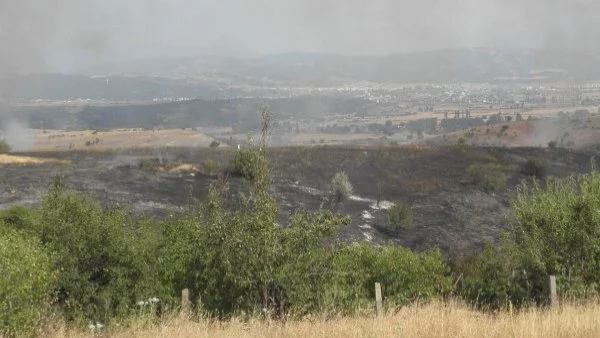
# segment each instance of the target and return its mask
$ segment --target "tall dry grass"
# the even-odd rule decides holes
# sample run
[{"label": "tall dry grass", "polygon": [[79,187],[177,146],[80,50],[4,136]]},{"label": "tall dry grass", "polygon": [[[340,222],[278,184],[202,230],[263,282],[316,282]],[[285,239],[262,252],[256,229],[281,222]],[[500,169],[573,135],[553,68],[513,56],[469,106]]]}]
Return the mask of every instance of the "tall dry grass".
[{"label": "tall dry grass", "polygon": [[[100,333],[101,336],[130,338],[139,337],[326,337],[472,337],[534,337],[547,338],[570,337],[600,337],[600,305],[591,302],[586,305],[567,305],[555,310],[547,310],[532,308],[516,313],[506,311],[495,314],[485,314],[463,305],[434,303],[429,305],[408,307],[401,310],[397,313],[378,318],[371,317],[341,318],[331,320],[317,319],[306,319],[302,321],[292,321],[284,323],[257,321],[246,323],[235,320],[226,322],[194,321],[177,318],[167,320],[160,325],[145,325],[143,320],[135,321],[127,328],[112,328]],[[63,325],[59,325],[48,332],[48,337],[93,337],[93,333],[71,330]]]}]

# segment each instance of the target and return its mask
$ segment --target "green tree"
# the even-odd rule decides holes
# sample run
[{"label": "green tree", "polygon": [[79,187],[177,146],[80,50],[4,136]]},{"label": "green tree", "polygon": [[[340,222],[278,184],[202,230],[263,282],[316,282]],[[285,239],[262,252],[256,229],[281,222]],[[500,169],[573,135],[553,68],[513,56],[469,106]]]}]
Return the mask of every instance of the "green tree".
[{"label": "green tree", "polygon": [[347,199],[352,195],[353,191],[353,187],[347,174],[344,171],[336,173],[331,182],[332,191],[336,202],[340,203]]}]

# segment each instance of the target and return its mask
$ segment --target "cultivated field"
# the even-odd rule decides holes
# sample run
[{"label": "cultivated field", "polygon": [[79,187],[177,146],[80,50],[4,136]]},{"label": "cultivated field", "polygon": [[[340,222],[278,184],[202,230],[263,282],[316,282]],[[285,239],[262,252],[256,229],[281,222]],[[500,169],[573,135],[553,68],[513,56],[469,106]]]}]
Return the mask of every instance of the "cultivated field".
[{"label": "cultivated field", "polygon": [[[447,305],[436,303],[430,305],[409,307],[380,318],[366,317],[325,320],[316,318],[282,324],[258,321],[244,322],[234,320],[227,322],[193,321],[181,319],[170,319],[159,325],[147,325],[141,320],[124,329],[109,329],[104,333],[109,336],[126,338],[139,337],[335,337],[450,337],[454,338],[505,337],[549,338],[568,337],[600,337],[600,306],[596,303],[581,306],[569,305],[556,310],[544,310],[534,308],[517,313],[503,312],[495,314],[485,314],[457,304]],[[78,337],[91,337],[98,336],[89,332],[73,330],[59,323],[48,329],[47,337],[55,338]]]},{"label": "cultivated field", "polygon": [[100,151],[139,148],[174,147],[208,147],[214,139],[198,131],[177,129],[161,130],[121,129],[120,130],[102,131],[41,131],[37,133],[33,151],[39,151],[44,152],[49,151],[84,150]]}]

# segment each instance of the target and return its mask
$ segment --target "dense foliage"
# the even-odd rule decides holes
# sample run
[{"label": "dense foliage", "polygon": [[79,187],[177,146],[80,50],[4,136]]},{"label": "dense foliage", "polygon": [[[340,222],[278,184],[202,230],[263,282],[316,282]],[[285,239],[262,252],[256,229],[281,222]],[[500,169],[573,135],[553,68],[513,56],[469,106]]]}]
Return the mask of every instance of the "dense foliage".
[{"label": "dense foliage", "polygon": [[53,269],[51,256],[33,235],[25,233],[19,233],[5,224],[0,219],[0,336],[35,336],[52,299],[55,280],[55,270]]},{"label": "dense foliage", "polygon": [[585,298],[598,295],[600,290],[600,174],[597,170],[585,175],[564,179],[549,178],[543,186],[537,181],[521,185],[512,203],[514,217],[512,221],[512,235],[505,234],[502,238],[498,247],[490,246],[465,269],[466,277],[463,284],[463,295],[481,305],[496,307],[506,305],[510,302],[515,305],[527,303],[546,303],[548,299],[548,279],[550,275],[556,275],[559,295],[571,299]]}]

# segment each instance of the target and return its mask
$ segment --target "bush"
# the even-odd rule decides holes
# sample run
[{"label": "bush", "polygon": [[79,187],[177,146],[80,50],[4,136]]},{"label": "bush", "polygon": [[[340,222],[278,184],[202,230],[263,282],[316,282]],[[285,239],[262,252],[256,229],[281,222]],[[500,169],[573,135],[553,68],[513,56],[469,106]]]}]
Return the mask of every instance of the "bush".
[{"label": "bush", "polygon": [[463,148],[468,146],[468,143],[464,137],[460,137],[457,142],[457,144],[459,147],[463,147]]},{"label": "bush", "polygon": [[0,139],[0,154],[4,154],[8,153],[12,150],[10,145],[6,140]]},{"label": "bush", "polygon": [[462,287],[463,296],[483,306],[502,307],[509,304],[518,305],[548,303],[548,275],[557,276],[557,290],[560,298],[573,300],[597,297],[600,293],[600,275],[597,268],[600,264],[600,213],[600,173],[595,171],[577,178],[559,179],[548,179],[543,188],[536,180],[531,187],[524,184],[519,187],[516,198],[512,201],[511,208],[515,218],[512,222],[513,238],[506,234],[500,238],[500,245],[496,248],[488,246],[484,252],[474,260],[465,273],[466,277]]},{"label": "bush", "polygon": [[560,293],[578,297],[600,294],[600,275],[596,267],[600,264],[600,197],[600,173],[595,171],[579,178],[559,179],[548,179],[543,189],[536,181],[532,187],[521,186],[512,204],[515,219],[513,225],[516,242],[534,267],[540,270],[545,275],[556,275]]},{"label": "bush", "polygon": [[440,296],[452,290],[449,267],[444,261],[440,252],[436,250],[419,254],[398,246],[388,245],[376,248],[369,244],[341,246],[331,257],[334,272],[329,282],[324,285],[326,289],[325,294],[327,304],[334,304],[338,311],[345,313],[353,313],[358,309],[371,306],[374,298],[374,283],[381,283],[384,303],[389,309],[409,304],[417,299],[424,301]]},{"label": "bush", "polygon": [[400,202],[393,205],[387,212],[383,218],[383,226],[390,229],[395,230],[410,230],[414,228],[413,222],[413,218],[412,209],[408,206]]},{"label": "bush", "polygon": [[208,158],[204,161],[203,165],[203,169],[204,167],[205,171],[211,174],[219,172],[221,169],[221,167],[219,163],[218,163],[214,160],[210,158]]},{"label": "bush", "polygon": [[268,164],[266,158],[261,154],[259,149],[252,147],[239,150],[235,153],[232,164],[232,174],[242,177],[250,181],[255,182],[259,179],[261,175],[268,174]]},{"label": "bush", "polygon": [[535,177],[541,179],[546,177],[549,165],[545,159],[541,157],[535,158],[530,158],[523,164],[522,169],[522,173],[528,176]]},{"label": "bush", "polygon": [[557,141],[551,141],[547,143],[548,147],[548,148],[552,149],[556,149],[557,147]]},{"label": "bush", "polygon": [[157,269],[160,244],[159,229],[155,223],[141,219],[136,221],[122,208],[104,208],[97,203],[71,194],[64,193],[58,181],[45,198],[41,207],[33,216],[12,224],[24,224],[28,231],[36,235],[47,250],[52,253],[56,267],[60,272],[57,276],[57,303],[68,320],[84,318],[104,323],[109,322],[111,318],[128,315],[133,311],[138,300],[153,297],[168,298],[169,284],[157,283],[159,273]]},{"label": "bush", "polygon": [[504,168],[497,164],[476,164],[470,166],[467,170],[467,174],[472,184],[478,187],[487,193],[494,192],[503,192],[506,188],[506,184],[504,174]]},{"label": "bush", "polygon": [[496,309],[506,307],[510,304],[518,307],[541,302],[547,296],[547,281],[541,278],[539,273],[527,266],[520,249],[515,243],[511,241],[508,233],[503,233],[497,248],[488,243],[483,252],[475,257],[464,269],[465,278],[459,287],[458,292],[462,297],[480,307]]},{"label": "bush", "polygon": [[0,336],[10,337],[21,336],[36,336],[52,299],[52,292],[55,280],[55,276],[50,255],[34,237],[11,229],[0,221]]},{"label": "bush", "polygon": [[210,144],[210,148],[218,148],[220,145],[220,143],[215,140],[213,140]]},{"label": "bush", "polygon": [[333,178],[331,182],[332,192],[333,190],[334,197],[338,203],[343,201],[347,199],[352,195],[353,191],[353,187],[346,173],[342,171],[337,173]]}]

